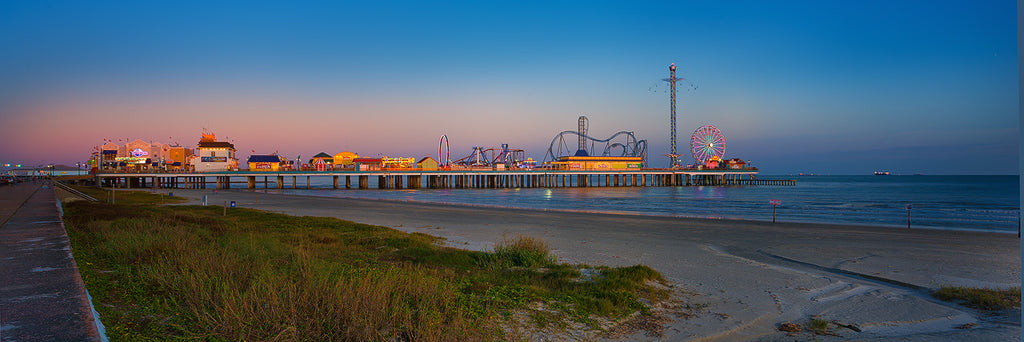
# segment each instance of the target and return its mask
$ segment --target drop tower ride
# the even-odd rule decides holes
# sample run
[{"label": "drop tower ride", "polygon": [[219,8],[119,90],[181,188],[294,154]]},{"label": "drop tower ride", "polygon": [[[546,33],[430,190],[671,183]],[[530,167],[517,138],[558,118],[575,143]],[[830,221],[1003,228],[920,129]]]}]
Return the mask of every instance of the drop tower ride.
[{"label": "drop tower ride", "polygon": [[670,167],[676,167],[679,155],[677,154],[676,123],[676,83],[685,79],[676,77],[676,67],[673,62],[669,67],[670,77],[662,80],[670,83],[671,114],[670,125],[671,129],[670,136],[670,153],[664,156],[670,157]]}]

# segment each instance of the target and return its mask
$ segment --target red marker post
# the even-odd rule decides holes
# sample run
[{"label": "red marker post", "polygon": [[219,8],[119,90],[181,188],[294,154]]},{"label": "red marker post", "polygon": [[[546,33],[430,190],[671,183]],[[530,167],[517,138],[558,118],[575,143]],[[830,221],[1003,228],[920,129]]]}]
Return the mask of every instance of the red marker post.
[{"label": "red marker post", "polygon": [[773,218],[772,222],[775,223],[776,221],[776,207],[780,205],[781,205],[781,200],[774,199],[770,199],[770,205],[772,205],[773,211]]}]

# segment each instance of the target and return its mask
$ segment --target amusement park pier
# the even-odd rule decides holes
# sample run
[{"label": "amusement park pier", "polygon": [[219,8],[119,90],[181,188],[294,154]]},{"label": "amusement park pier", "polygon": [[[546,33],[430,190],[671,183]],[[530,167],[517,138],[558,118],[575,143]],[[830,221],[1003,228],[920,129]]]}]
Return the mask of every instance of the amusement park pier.
[{"label": "amusement park pier", "polygon": [[[647,140],[638,138],[633,131],[621,130],[604,139],[591,135],[588,118],[582,115],[578,117],[576,130],[565,130],[554,136],[541,162],[526,157],[525,151],[502,143],[500,149],[475,145],[467,157],[453,159],[446,133],[439,137],[436,159],[431,154],[419,160],[407,157],[389,157],[379,152],[376,157],[345,151],[332,155],[321,151],[306,162],[300,156],[290,159],[278,154],[250,155],[247,162],[240,162],[234,143],[217,140],[213,133],[204,130],[195,150],[181,146],[135,140],[122,146],[105,139],[103,146],[96,146],[90,160],[92,180],[100,186],[116,188],[140,188],[227,189],[241,182],[251,190],[261,183],[263,188],[300,188],[300,176],[305,178],[305,188],[311,188],[315,177],[319,188],[323,188],[323,177],[332,177],[333,189],[360,189],[410,189],[614,187],[752,185],[794,185],[796,180],[757,179],[758,170],[739,158],[725,158],[726,140],[720,129],[712,125],[702,125],[692,133],[689,146],[694,163],[688,165],[681,160],[676,144],[676,83],[686,80],[677,76],[674,62],[669,68],[670,77],[663,80],[670,84],[670,147],[668,168],[649,168]],[[291,178],[290,187],[285,183]]]}]

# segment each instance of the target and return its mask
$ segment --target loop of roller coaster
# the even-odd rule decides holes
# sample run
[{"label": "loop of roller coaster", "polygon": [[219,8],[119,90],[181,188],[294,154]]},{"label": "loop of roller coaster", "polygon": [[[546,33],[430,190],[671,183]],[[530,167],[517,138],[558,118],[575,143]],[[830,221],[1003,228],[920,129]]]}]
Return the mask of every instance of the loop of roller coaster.
[{"label": "loop of roller coaster", "polygon": [[[564,131],[556,135],[549,146],[548,152],[545,157],[544,162],[556,160],[564,156],[570,156],[575,153],[565,142],[564,136],[568,134],[575,135],[582,140],[586,140],[590,142],[590,151],[586,151],[588,155],[593,155],[595,143],[605,143],[605,146],[600,156],[617,157],[615,156],[637,157],[641,157],[645,166],[647,161],[647,140],[637,140],[632,131],[620,131],[605,139],[598,139],[585,134],[581,134],[576,131]],[[612,141],[623,134],[625,137],[625,142],[614,142]],[[615,155],[612,154],[614,148],[622,148],[622,153]],[[555,148],[558,144],[558,151],[556,155]],[[563,155],[563,148],[566,153]]]}]

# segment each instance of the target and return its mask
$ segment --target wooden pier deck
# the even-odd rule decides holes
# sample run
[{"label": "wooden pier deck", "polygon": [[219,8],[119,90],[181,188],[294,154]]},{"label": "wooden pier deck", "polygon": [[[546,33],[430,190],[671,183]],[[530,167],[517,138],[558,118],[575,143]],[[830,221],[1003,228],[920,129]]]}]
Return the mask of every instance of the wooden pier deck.
[{"label": "wooden pier deck", "polygon": [[[234,184],[245,184],[245,188],[254,189],[259,183],[265,188],[285,189],[312,188],[311,178],[332,177],[334,189],[367,189],[371,188],[390,189],[535,188],[590,187],[703,186],[757,185],[766,186],[786,186],[795,185],[796,180],[770,179],[758,179],[756,170],[689,170],[667,169],[641,169],[600,171],[592,170],[436,170],[334,171],[285,171],[277,172],[255,171],[236,171],[193,173],[101,173],[94,176],[99,186],[121,188],[167,188],[204,189],[209,186],[219,189],[229,189]],[[304,187],[300,186],[299,179],[305,177]],[[232,178],[245,180],[232,182]],[[292,184],[286,184],[289,177]],[[375,181],[371,187],[371,178]]]}]

